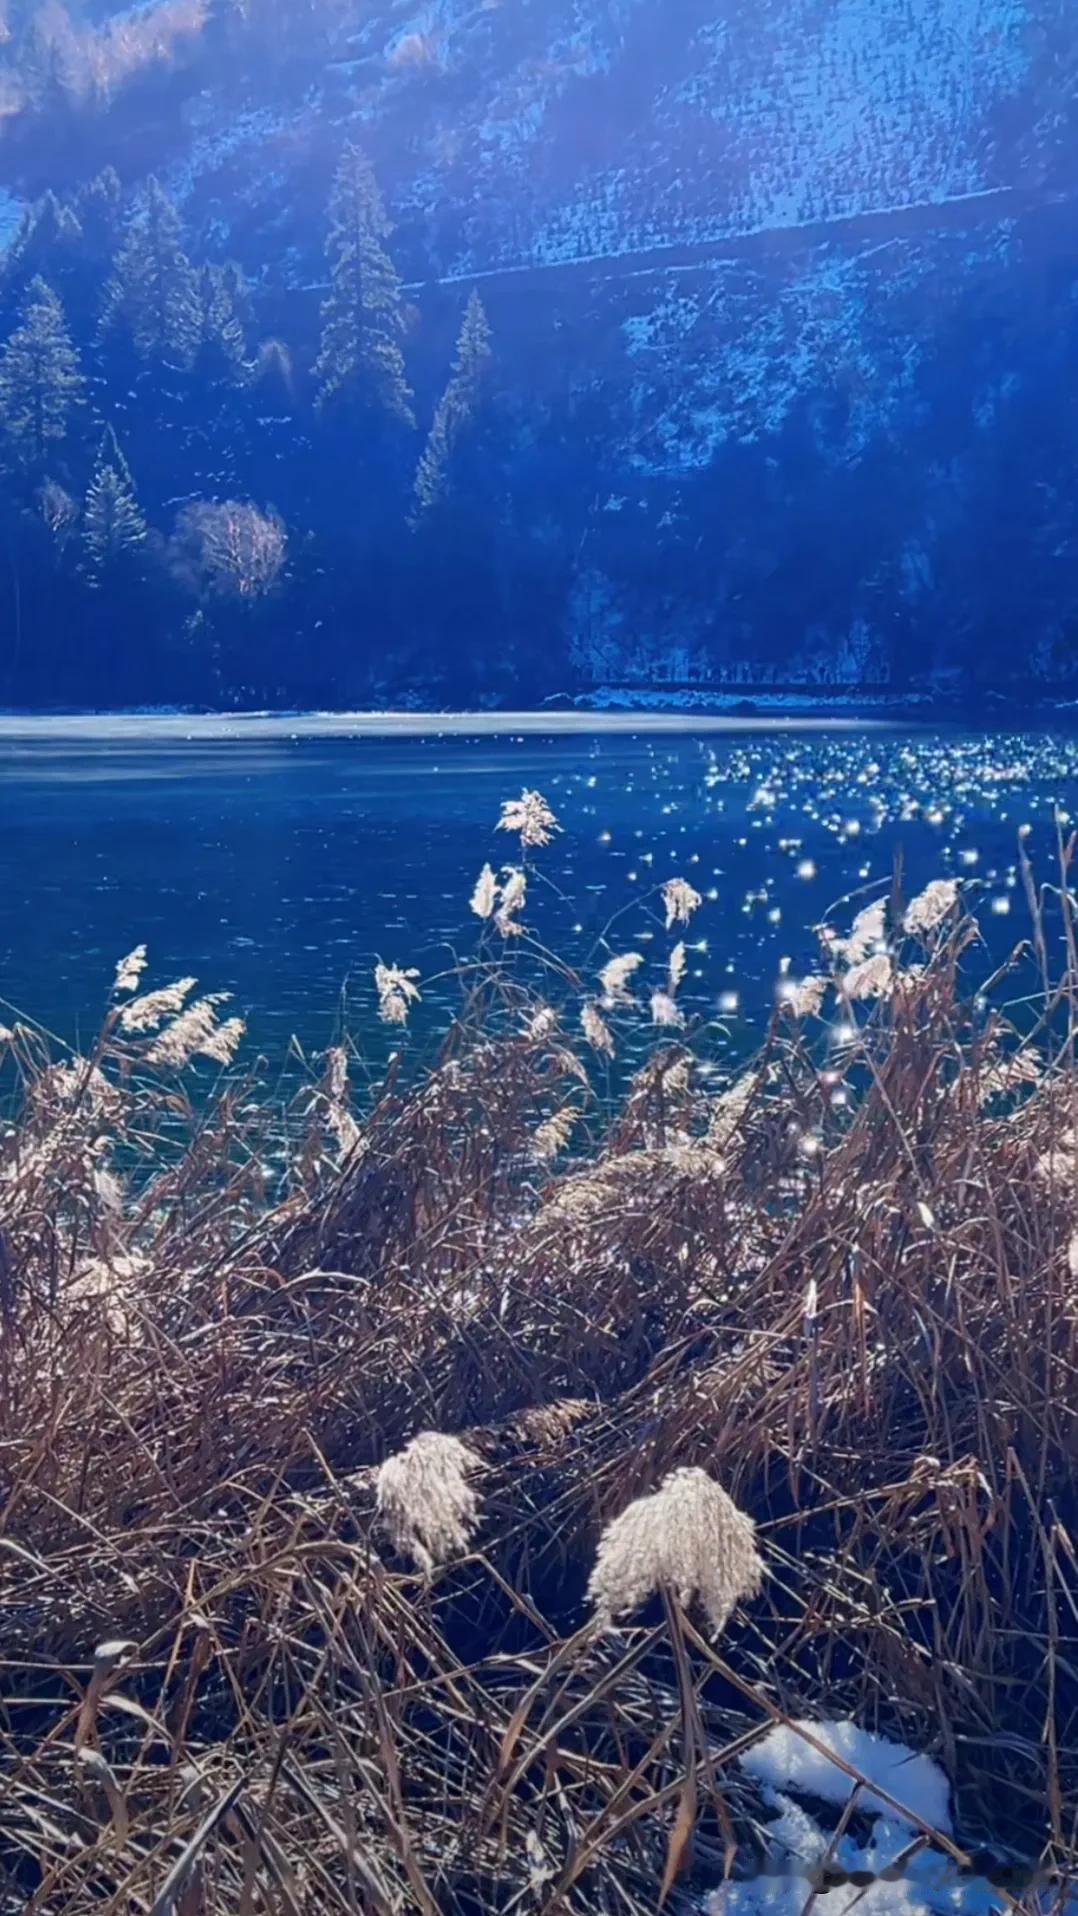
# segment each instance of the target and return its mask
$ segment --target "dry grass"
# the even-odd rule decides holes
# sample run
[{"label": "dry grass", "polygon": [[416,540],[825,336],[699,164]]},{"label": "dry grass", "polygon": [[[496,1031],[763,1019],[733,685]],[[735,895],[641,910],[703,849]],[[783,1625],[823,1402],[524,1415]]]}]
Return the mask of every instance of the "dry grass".
[{"label": "dry grass", "polygon": [[[90,1057],[57,1059],[23,1027],[3,1040],[17,1097],[0,1179],[0,1909],[192,1916],[575,1909],[631,1913],[709,1886],[752,1847],[754,1791],[733,1757],[773,1721],[841,1714],[938,1754],[958,1786],[958,1831],[992,1830],[1069,1869],[1078,1814],[1078,1281],[1074,1273],[1077,953],[1063,883],[1035,891],[1032,947],[985,982],[973,922],[953,903],[929,926],[896,895],[838,962],[863,964],[890,935],[894,977],[880,999],[835,1002],[845,1040],[780,1006],[759,1061],[719,1098],[698,1087],[690,1044],[661,1044],[612,1108],[604,1059],[576,1041],[587,983],[488,930],[459,1021],[420,1083],[391,1074],[359,1109],[338,1051],[292,1115],[284,1186],[267,1172],[275,1132],[233,1070],[193,1106],[172,1047],[117,1002]],[[586,1600],[600,1534],[637,1498],[681,1471],[704,1471],[753,1519],[767,1577],[716,1638],[667,1584],[611,1636]],[[700,1550],[682,1553],[681,1598],[707,1586]],[[612,993],[611,1023],[648,1016]]]}]

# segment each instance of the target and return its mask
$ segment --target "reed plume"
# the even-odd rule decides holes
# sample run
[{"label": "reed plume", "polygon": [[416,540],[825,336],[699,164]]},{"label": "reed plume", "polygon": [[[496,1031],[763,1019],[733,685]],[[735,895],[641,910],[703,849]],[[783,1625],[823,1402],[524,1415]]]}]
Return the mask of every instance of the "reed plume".
[{"label": "reed plume", "polygon": [[633,1613],[651,1596],[666,1587],[686,1610],[699,1598],[715,1635],[721,1633],[738,1601],[757,1595],[765,1572],[755,1543],[755,1526],[705,1470],[691,1467],[674,1470],[655,1493],[634,1500],[602,1533],[587,1590],[601,1628],[611,1628],[616,1618]]},{"label": "reed plume", "polygon": [[419,1432],[401,1451],[383,1462],[376,1476],[376,1506],[398,1552],[410,1557],[428,1577],[436,1567],[467,1551],[480,1521],[479,1503],[467,1477],[480,1467],[480,1458],[456,1437],[432,1431]]},{"label": "reed plume", "polygon": [[537,790],[524,789],[518,799],[504,800],[497,828],[518,834],[523,848],[541,847],[550,843],[554,834],[561,831],[561,827],[546,800]]}]

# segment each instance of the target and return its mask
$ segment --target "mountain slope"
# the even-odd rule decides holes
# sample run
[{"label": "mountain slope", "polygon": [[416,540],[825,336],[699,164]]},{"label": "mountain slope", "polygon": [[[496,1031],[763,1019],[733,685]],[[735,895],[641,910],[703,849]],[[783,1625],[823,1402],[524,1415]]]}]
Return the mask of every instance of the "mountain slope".
[{"label": "mountain slope", "polygon": [[[24,188],[73,190],[103,163],[115,163],[130,194],[153,167],[182,214],[192,256],[238,261],[250,283],[251,333],[287,341],[292,369],[288,403],[193,412],[178,392],[175,417],[140,434],[141,398],[114,400],[138,455],[131,460],[162,532],[183,499],[238,490],[283,512],[300,570],[262,619],[275,633],[269,693],[304,690],[288,660],[290,634],[320,651],[318,691],[522,695],[588,681],[854,683],[1066,681],[1074,668],[1075,406],[1075,47],[1060,0],[678,0],[435,0],[347,13],[214,9],[151,76],[142,73],[48,153],[44,113],[24,114],[10,135]],[[327,283],[325,209],[342,148],[356,140],[371,158],[395,229],[389,243],[407,298],[406,353],[419,417],[415,445],[388,447],[365,427],[331,428],[312,411],[311,377]],[[410,529],[402,499],[444,380],[466,295],[479,288],[495,340],[490,384],[438,531]]]}]

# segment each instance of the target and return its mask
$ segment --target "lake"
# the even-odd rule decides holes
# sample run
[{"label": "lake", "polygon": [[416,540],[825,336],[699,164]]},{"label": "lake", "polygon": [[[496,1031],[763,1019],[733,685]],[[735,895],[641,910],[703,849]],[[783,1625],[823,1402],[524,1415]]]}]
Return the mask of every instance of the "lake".
[{"label": "lake", "polygon": [[636,950],[656,962],[639,976],[658,984],[670,943],[655,896],[664,878],[680,873],[705,896],[691,927],[682,1005],[712,1022],[715,1062],[743,1052],[765,1023],[782,973],[803,974],[817,949],[812,928],[845,897],[886,879],[901,855],[909,891],[936,875],[957,875],[975,888],[988,945],[1002,954],[1026,923],[1016,863],[1019,828],[1043,871],[1055,850],[1054,812],[1078,812],[1078,743],[1062,733],[965,733],[876,726],[568,716],[401,720],[0,720],[0,990],[9,1007],[74,1040],[96,1028],[118,958],[139,941],[149,945],[151,983],[194,972],[203,988],[228,990],[249,1020],[252,1046],[279,1064],[294,1033],[309,1051],[333,1041],[343,1021],[374,1063],[399,1036],[377,1025],[371,970],[376,958],[418,968],[426,985],[417,1036],[442,1028],[459,993],[451,968],[474,950],[479,927],[467,904],[480,865],[514,858],[517,842],[494,830],[502,800],[534,786],[545,794],[565,829],[539,854],[524,920],[545,942],[590,974],[613,952]]}]

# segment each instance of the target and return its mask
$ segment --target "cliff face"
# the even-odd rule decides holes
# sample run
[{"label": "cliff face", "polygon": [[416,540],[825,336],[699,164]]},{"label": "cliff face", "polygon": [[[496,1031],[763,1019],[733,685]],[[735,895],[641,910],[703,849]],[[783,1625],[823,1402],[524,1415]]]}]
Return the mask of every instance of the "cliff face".
[{"label": "cliff face", "polygon": [[[540,658],[535,690],[569,680],[647,683],[1066,679],[1075,665],[1078,391],[1075,93],[1078,46],[1063,0],[427,0],[404,0],[335,33],[328,57],[274,62],[270,48],[178,80],[157,133],[125,140],[127,172],[157,166],[202,253],[239,257],[257,283],[262,331],[280,331],[309,366],[317,343],[325,201],[342,143],[358,137],[372,157],[396,226],[392,247],[412,304],[411,366],[422,409],[434,401],[467,289],[478,285],[494,331],[497,402],[485,443],[504,569],[541,577],[543,636],[508,633]],[[288,496],[288,439],[275,447],[284,510],[303,522],[306,500]],[[228,38],[227,15],[205,29]]]}]

